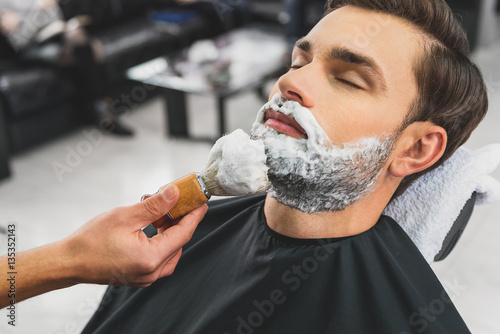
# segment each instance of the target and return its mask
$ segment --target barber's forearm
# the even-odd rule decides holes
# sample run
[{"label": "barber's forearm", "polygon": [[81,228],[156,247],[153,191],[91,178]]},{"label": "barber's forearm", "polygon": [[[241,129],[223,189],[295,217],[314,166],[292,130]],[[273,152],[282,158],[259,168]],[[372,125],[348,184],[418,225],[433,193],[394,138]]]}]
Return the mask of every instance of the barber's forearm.
[{"label": "barber's forearm", "polygon": [[[93,218],[68,237],[52,244],[16,254],[15,268],[9,268],[8,257],[0,257],[0,308],[6,307],[13,301],[18,302],[50,291],[67,287],[80,283],[132,285],[130,286],[147,287],[159,278],[171,275],[180,258],[182,247],[188,242],[207,211],[206,205],[197,208],[150,239],[142,230],[148,224],[161,220],[177,203],[179,192],[178,188],[172,185],[155,195],[134,205],[116,208]],[[8,274],[14,270],[15,274]],[[107,230],[111,233],[102,233]],[[13,289],[15,294],[10,293]]]},{"label": "barber's forearm", "polygon": [[14,270],[9,268],[7,256],[0,257],[0,267],[2,270],[0,284],[0,308],[4,308],[14,302],[18,302],[50,291],[71,286],[76,284],[74,265],[64,249],[65,245],[61,241],[34,249],[22,252],[16,254],[15,265]]}]

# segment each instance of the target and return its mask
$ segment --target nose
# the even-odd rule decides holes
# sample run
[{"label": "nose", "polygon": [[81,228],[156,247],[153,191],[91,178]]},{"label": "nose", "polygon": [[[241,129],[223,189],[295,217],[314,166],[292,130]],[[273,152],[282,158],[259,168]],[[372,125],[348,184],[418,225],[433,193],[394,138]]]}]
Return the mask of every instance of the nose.
[{"label": "nose", "polygon": [[314,105],[314,91],[313,82],[314,76],[311,77],[311,72],[305,66],[298,69],[293,69],[288,72],[279,78],[278,83],[278,88],[282,96],[287,100],[292,100],[300,103],[303,107],[310,108]]}]

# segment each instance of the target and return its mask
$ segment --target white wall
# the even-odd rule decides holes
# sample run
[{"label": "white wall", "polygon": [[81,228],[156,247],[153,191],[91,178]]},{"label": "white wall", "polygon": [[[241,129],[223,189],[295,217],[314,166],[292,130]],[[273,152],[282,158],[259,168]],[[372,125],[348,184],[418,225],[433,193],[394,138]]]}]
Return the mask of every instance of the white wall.
[{"label": "white wall", "polygon": [[489,45],[494,41],[500,38],[500,19],[496,12],[496,4],[498,0],[481,0],[481,18],[479,23],[478,32],[479,33],[478,40],[478,46],[485,46]]}]

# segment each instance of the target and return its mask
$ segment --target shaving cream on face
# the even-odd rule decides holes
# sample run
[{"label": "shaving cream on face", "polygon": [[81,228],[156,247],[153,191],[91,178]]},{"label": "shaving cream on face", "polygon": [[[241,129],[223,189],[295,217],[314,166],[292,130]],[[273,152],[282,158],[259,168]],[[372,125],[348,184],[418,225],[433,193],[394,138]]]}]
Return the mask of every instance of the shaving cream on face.
[{"label": "shaving cream on face", "polygon": [[267,174],[268,170],[266,163],[267,158],[265,151],[264,143],[260,140],[252,140],[243,130],[239,129],[232,133],[221,138],[216,142],[211,151],[208,158],[209,163],[202,176],[203,179],[212,179],[218,186],[218,192],[213,195],[232,196],[240,196],[264,192],[268,189],[270,185]]},{"label": "shaving cream on face", "polygon": [[[266,148],[267,162],[269,169],[268,174],[271,185],[269,193],[280,202],[288,206],[307,213],[312,213],[344,210],[347,206],[360,199],[369,192],[382,170],[383,166],[392,152],[395,141],[394,137],[388,135],[385,139],[373,138],[363,138],[355,142],[345,144],[341,146],[332,144],[328,136],[317,122],[310,111],[294,101],[284,101],[280,94],[276,94],[271,100],[261,108],[251,131],[252,139],[259,139],[263,141]],[[307,133],[308,139],[295,139],[264,125],[265,114],[270,108],[294,118],[297,122]]]}]

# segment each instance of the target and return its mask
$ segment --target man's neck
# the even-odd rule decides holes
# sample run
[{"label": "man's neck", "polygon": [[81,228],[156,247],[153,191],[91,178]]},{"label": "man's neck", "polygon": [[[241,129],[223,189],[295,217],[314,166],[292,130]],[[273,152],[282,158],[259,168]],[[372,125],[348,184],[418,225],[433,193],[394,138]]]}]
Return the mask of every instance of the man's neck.
[{"label": "man's neck", "polygon": [[291,208],[281,203],[274,198],[268,195],[266,199],[264,211],[267,222],[270,228],[276,232],[285,236],[303,239],[326,238],[334,238],[351,236],[360,234],[372,228],[378,221],[385,206],[378,201],[363,200],[357,202],[341,211],[310,214]]}]

